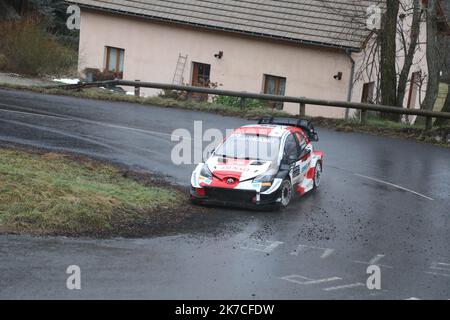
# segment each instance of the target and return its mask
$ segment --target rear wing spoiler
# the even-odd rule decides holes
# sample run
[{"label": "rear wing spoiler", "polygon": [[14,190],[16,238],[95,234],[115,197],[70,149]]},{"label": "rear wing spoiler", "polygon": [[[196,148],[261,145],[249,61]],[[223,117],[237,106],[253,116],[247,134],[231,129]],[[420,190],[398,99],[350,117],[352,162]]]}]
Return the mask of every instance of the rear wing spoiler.
[{"label": "rear wing spoiler", "polygon": [[301,128],[307,136],[309,140],[314,141],[318,141],[319,139],[318,135],[314,128],[313,122],[307,119],[298,118],[278,117],[264,117],[258,120],[258,124],[269,124],[276,125],[291,126]]}]

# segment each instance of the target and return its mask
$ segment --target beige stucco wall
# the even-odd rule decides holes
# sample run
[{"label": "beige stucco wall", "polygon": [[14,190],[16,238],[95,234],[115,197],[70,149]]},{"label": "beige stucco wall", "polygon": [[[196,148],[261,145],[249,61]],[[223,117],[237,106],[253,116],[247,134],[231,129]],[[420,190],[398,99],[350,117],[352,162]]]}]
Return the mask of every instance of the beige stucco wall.
[{"label": "beige stucco wall", "polygon": [[[340,51],[288,43],[264,40],[234,35],[229,33],[215,32],[178,26],[171,24],[159,24],[146,20],[83,10],[81,17],[79,71],[87,67],[104,69],[105,63],[105,46],[125,48],[124,79],[171,83],[179,54],[188,55],[188,61],[184,74],[185,83],[190,83],[192,65],[192,61],[211,64],[211,81],[220,83],[222,89],[262,93],[264,74],[287,77],[286,95],[341,100],[347,99],[351,64],[347,56]],[[308,115],[341,118],[344,114],[344,109],[325,107],[306,106]],[[285,110],[292,113],[298,113],[298,104],[285,104]],[[343,72],[343,78],[339,81],[332,77],[339,71]],[[224,52],[223,59],[215,59],[214,54],[220,51]],[[155,94],[155,90],[144,90],[145,94]]]}]

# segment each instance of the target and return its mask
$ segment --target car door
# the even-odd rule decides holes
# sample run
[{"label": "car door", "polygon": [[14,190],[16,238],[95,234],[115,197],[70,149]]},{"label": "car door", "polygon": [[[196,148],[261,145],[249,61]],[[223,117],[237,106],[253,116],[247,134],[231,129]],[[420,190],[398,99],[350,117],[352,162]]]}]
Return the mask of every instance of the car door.
[{"label": "car door", "polygon": [[301,183],[304,179],[310,166],[311,162],[311,150],[308,146],[305,137],[301,134],[297,132],[296,131],[295,136],[298,141],[299,147],[299,155],[298,157],[299,159],[297,163],[299,167],[300,171],[298,179],[298,183]]},{"label": "car door", "polygon": [[291,180],[293,186],[299,183],[301,179],[301,174],[299,156],[299,152],[300,148],[298,143],[298,139],[291,132],[286,138],[284,146],[283,157],[285,159],[292,159],[285,161],[289,161],[290,165],[289,173]]}]

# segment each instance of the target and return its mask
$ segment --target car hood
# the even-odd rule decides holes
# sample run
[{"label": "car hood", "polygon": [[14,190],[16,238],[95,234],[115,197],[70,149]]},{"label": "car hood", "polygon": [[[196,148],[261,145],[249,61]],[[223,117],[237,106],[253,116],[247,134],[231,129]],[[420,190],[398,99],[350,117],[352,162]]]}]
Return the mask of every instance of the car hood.
[{"label": "car hood", "polygon": [[237,179],[239,181],[245,181],[254,178],[267,172],[275,164],[271,161],[257,160],[252,160],[238,159],[215,156],[212,156],[206,163],[209,169],[213,174],[216,177],[220,179],[231,178]]}]

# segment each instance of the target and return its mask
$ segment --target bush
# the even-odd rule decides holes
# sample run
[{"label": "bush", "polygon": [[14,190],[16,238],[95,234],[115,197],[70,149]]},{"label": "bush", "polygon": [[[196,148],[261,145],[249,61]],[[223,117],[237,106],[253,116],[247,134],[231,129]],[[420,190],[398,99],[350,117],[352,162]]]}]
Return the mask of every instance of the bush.
[{"label": "bush", "polygon": [[171,99],[180,100],[184,100],[186,94],[187,93],[174,90],[164,89],[158,93],[158,97]]},{"label": "bush", "polygon": [[118,79],[122,79],[122,73],[116,72],[112,72],[106,69],[102,71],[96,68],[86,68],[82,71],[86,76],[86,81],[92,81],[96,82],[99,81],[106,81]]},{"label": "bush", "polygon": [[[241,98],[237,97],[223,96],[217,96],[213,98],[213,102],[218,104],[232,107],[236,108],[241,107]],[[269,103],[267,101],[254,99],[245,99],[244,107],[247,108],[269,107]]]},{"label": "bush", "polygon": [[76,70],[77,58],[76,51],[58,42],[55,37],[46,32],[44,24],[39,19],[29,17],[21,20],[7,21],[0,23],[0,53],[6,57],[7,64],[0,67],[2,70],[31,75],[49,74],[56,75],[65,75],[72,74]]}]

